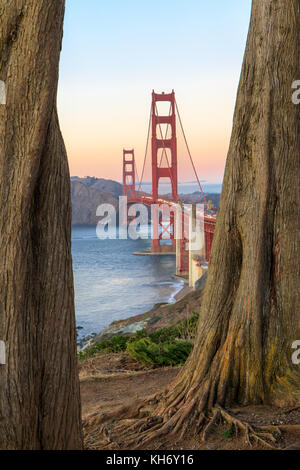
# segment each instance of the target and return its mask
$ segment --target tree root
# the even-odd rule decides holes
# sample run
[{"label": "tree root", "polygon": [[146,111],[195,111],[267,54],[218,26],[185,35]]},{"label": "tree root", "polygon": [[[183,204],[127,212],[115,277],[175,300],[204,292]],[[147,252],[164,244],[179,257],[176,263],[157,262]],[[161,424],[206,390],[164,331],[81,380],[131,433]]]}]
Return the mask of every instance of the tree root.
[{"label": "tree root", "polygon": [[[131,407],[129,416],[122,412],[118,417],[115,412],[102,418],[93,421],[92,430],[90,428],[85,440],[85,446],[89,449],[109,449],[132,448],[137,449],[149,444],[152,440],[158,440],[166,436],[176,435],[181,439],[192,429],[195,435],[202,434],[202,442],[206,441],[213,428],[222,422],[228,423],[235,431],[236,436],[244,434],[246,444],[250,447],[256,446],[274,450],[279,448],[275,446],[282,433],[284,426],[265,425],[261,426],[252,425],[235,417],[223,408],[217,405],[212,408],[210,416],[203,412],[196,412],[194,401],[172,412],[168,409],[168,413],[161,415],[152,414],[156,408],[154,399],[149,406],[149,400],[133,412]],[[144,416],[147,409],[148,416]]]},{"label": "tree root", "polygon": [[273,435],[276,434],[278,438],[282,435],[279,426],[263,426],[255,427],[246,422],[240,420],[236,418],[224,409],[218,406],[213,409],[213,416],[210,422],[204,431],[203,435],[203,439],[206,439],[208,433],[213,425],[217,423],[221,418],[235,429],[236,435],[241,431],[245,436],[247,445],[249,445],[249,447],[253,447],[253,443],[260,446],[270,449],[275,450],[278,448],[271,444],[271,443],[275,444],[277,442],[277,438]]},{"label": "tree root", "polygon": [[84,425],[86,431],[85,446],[89,449],[136,449],[148,447],[151,442],[156,441],[154,445],[164,446],[164,442],[171,436],[181,439],[188,435],[201,436],[202,443],[206,441],[217,425],[227,423],[235,433],[236,437],[243,436],[248,447],[254,447],[265,448],[274,450],[279,448],[279,442],[284,432],[299,431],[300,425],[255,425],[239,419],[230,412],[218,404],[214,404],[210,398],[209,391],[213,388],[210,381],[200,388],[192,387],[186,394],[184,385],[180,383],[178,387],[155,394],[143,400],[120,407],[109,413],[95,413],[86,419]]}]

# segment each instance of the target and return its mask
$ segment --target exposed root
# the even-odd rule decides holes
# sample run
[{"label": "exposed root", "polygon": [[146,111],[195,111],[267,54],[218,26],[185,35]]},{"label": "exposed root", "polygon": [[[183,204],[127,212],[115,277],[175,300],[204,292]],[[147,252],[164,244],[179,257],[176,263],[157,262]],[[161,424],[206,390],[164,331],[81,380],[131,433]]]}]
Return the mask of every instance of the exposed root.
[{"label": "exposed root", "polygon": [[246,443],[251,447],[253,446],[253,442],[258,445],[272,449],[277,449],[267,441],[271,441],[274,445],[278,440],[274,437],[273,433],[277,434],[278,438],[281,434],[279,427],[273,426],[261,426],[255,429],[249,423],[241,421],[233,416],[223,408],[217,406],[213,408],[213,413],[211,418],[206,426],[203,431],[202,438],[203,441],[206,441],[210,432],[212,431],[214,426],[218,424],[221,419],[226,422],[234,428],[236,436],[241,432],[245,435]]},{"label": "exposed root", "polygon": [[277,441],[277,440],[273,433],[277,434],[277,436],[281,436],[281,432],[279,427],[273,426],[263,426],[255,427],[246,422],[244,422],[236,418],[224,409],[220,407],[217,407],[214,409],[219,411],[219,416],[223,418],[224,421],[233,426],[237,434],[241,431],[245,436],[246,442],[251,448],[255,442],[255,444],[269,449],[275,450],[278,448],[270,443],[271,441],[274,445]]},{"label": "exposed root", "polygon": [[[257,446],[273,450],[277,449],[276,444],[286,426],[275,426],[271,425],[255,426],[237,418],[218,405],[212,408],[212,414],[209,416],[197,408],[195,399],[187,404],[176,409],[168,407],[168,413],[157,415],[157,401],[153,399],[141,405],[119,410],[119,415],[115,412],[104,417],[92,418],[92,429],[90,429],[85,441],[86,447],[90,449],[106,449],[133,448],[137,449],[149,444],[152,440],[158,440],[164,436],[177,435],[180,439],[192,430],[196,436],[202,433],[202,442],[206,441],[215,426],[224,421],[235,430],[236,437],[241,434],[245,436],[246,444],[250,447]],[[299,426],[289,426],[293,429]]]},{"label": "exposed root", "polygon": [[248,447],[257,447],[275,450],[279,448],[278,444],[283,432],[299,431],[300,425],[257,425],[251,424],[238,418],[219,405],[213,405],[210,390],[215,388],[208,382],[200,387],[192,387],[187,394],[185,388],[181,382],[177,388],[155,394],[147,399],[139,401],[117,409],[110,413],[104,414],[97,413],[87,418],[84,425],[88,433],[86,433],[85,446],[89,449],[135,449],[144,448],[154,441],[159,444],[170,436],[177,436],[180,440],[192,433],[196,436],[201,436],[201,441],[205,442],[218,424],[227,423],[235,433],[236,437],[243,436]]},{"label": "exposed root", "polygon": [[219,409],[217,408],[216,407],[213,411],[213,415],[209,422],[206,426],[203,431],[202,437],[202,441],[206,441],[210,432],[211,432],[213,428],[218,422],[220,418],[221,414]]},{"label": "exposed root", "polygon": [[295,433],[293,432],[297,432],[300,433],[300,425],[298,424],[286,424],[284,425],[278,425],[278,428],[283,431]]}]

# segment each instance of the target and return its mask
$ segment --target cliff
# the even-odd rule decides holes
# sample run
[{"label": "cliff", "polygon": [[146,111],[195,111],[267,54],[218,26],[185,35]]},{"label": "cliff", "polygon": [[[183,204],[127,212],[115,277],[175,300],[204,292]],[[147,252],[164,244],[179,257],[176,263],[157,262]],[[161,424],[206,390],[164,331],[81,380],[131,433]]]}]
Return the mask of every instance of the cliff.
[{"label": "cliff", "polygon": [[119,183],[113,180],[101,178],[91,177],[89,176],[82,178],[76,176],[72,176],[74,177],[71,177],[71,182],[79,182],[83,184],[88,187],[101,191],[108,193],[112,195],[116,198],[117,198],[122,195],[122,185]]},{"label": "cliff", "polygon": [[[78,179],[72,179],[71,182],[72,210],[72,225],[97,225],[99,219],[96,215],[97,208],[100,204],[107,203],[112,204],[118,212],[118,198],[108,192],[98,189],[97,186],[98,181],[95,182],[96,186],[85,184]],[[101,186],[101,182],[99,184],[102,188],[106,185]],[[115,191],[118,189],[115,186]],[[107,187],[113,188],[108,185]]]}]

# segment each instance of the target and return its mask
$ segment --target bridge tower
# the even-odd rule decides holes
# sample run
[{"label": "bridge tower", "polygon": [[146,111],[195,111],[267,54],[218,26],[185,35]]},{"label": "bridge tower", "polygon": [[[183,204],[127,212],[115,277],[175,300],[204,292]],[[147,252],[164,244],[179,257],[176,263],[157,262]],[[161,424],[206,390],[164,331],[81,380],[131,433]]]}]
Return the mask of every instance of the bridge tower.
[{"label": "bridge tower", "polygon": [[123,196],[127,196],[129,200],[130,199],[135,197],[135,163],[134,150],[125,150],[124,148],[123,153]]},{"label": "bridge tower", "polygon": [[[152,196],[154,204],[157,204],[159,196],[158,191],[160,178],[169,178],[171,183],[172,193],[172,201],[177,202],[178,198],[177,140],[176,133],[176,110],[175,93],[174,90],[169,94],[152,92]],[[162,251],[161,241],[164,233],[168,233],[172,241],[173,252],[176,246],[174,237],[175,231],[175,217],[174,213],[170,213],[170,220],[167,228],[162,222],[162,214],[152,210],[153,224],[153,233],[152,252],[158,252]],[[157,102],[170,102],[170,110],[169,115],[158,115]],[[171,132],[171,136],[163,135],[162,129],[161,125],[166,125]],[[163,153],[159,162],[158,157],[159,151]],[[162,166],[163,157],[165,157],[166,166]],[[169,157],[167,152],[169,149]]]}]

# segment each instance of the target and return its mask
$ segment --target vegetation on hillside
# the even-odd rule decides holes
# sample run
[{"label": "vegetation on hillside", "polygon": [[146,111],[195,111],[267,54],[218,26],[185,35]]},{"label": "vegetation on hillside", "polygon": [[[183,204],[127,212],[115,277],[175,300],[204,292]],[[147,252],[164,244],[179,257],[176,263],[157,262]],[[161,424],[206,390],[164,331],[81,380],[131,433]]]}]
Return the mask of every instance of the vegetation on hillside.
[{"label": "vegetation on hillside", "polygon": [[93,345],[84,351],[79,352],[79,359],[85,359],[100,353],[113,353],[125,351],[132,357],[139,362],[145,365],[159,366],[176,365],[184,363],[191,351],[199,314],[194,312],[192,316],[173,326],[163,328],[159,330],[149,333],[145,330],[141,330],[132,336],[118,335],[108,340],[104,340],[98,343]]}]

